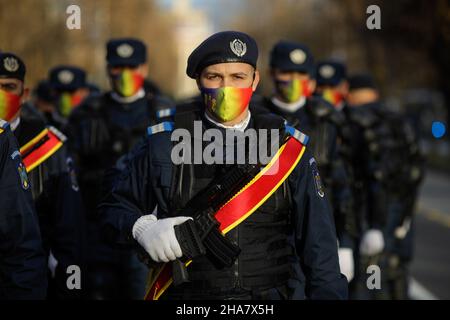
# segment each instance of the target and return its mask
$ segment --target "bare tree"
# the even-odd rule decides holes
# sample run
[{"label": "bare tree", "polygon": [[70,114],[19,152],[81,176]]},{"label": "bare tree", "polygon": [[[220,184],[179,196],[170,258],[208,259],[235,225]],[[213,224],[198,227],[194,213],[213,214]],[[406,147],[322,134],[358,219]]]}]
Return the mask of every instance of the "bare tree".
[{"label": "bare tree", "polygon": [[107,40],[112,37],[134,37],[142,39],[148,46],[150,71],[150,76],[164,90],[170,92],[175,89],[175,84],[172,80],[176,67],[176,58],[172,30],[172,24],[170,14],[161,11],[154,0],[131,0],[125,1],[103,0],[90,1],[86,0],[78,0],[77,4],[81,10],[81,30],[69,30],[66,26],[66,8],[74,2],[67,0],[26,0],[16,1],[0,0],[0,50],[7,51],[12,51],[23,57],[26,62],[28,69],[27,81],[31,84],[47,76],[48,69],[58,64],[73,64],[84,68],[88,71],[90,78],[103,86],[107,86],[105,67],[105,45]]}]

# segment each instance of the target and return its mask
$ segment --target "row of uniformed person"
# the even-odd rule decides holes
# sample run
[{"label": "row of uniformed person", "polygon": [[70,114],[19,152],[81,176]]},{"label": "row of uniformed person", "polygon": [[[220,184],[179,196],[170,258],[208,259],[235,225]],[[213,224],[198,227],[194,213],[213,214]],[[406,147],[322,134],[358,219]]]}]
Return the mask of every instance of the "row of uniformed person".
[{"label": "row of uniformed person", "polygon": [[[182,183],[171,178],[181,170],[167,158],[171,145],[169,132],[145,135],[148,126],[167,121],[175,121],[175,126],[186,126],[186,119],[202,121],[205,128],[244,131],[248,128],[269,128],[277,123],[300,130],[309,136],[307,151],[289,179],[255,214],[227,235],[243,250],[236,263],[240,266],[225,270],[215,270],[206,259],[201,259],[189,269],[193,284],[170,289],[168,298],[317,298],[346,298],[348,280],[351,298],[406,298],[407,264],[411,259],[411,225],[415,194],[423,173],[421,157],[413,131],[400,118],[381,107],[378,92],[370,76],[347,77],[344,64],[326,60],[316,64],[308,47],[300,43],[281,41],[272,48],[270,59],[270,73],[275,90],[272,96],[264,98],[252,95],[260,79],[256,64],[258,54],[257,45],[250,36],[237,32],[223,32],[211,36],[193,52],[188,60],[187,75],[197,81],[202,98],[177,106],[161,95],[155,86],[147,82],[147,54],[145,45],[137,39],[115,39],[107,43],[107,70],[112,90],[102,93],[87,82],[85,71],[73,66],[60,66],[50,71],[48,80],[42,81],[36,89],[34,102],[25,104],[19,112],[26,93],[24,84],[25,66],[18,56],[3,53],[0,79],[7,117],[19,143],[24,164],[15,163],[21,188],[28,182],[34,202],[27,210],[36,210],[42,237],[36,232],[35,251],[43,250],[50,271],[48,297],[105,299],[124,298],[138,299],[144,296],[148,268],[139,261],[133,248],[138,242],[156,262],[172,260],[182,254],[173,232],[173,226],[188,219],[174,216],[176,211],[218,174],[228,169],[219,166],[192,166]],[[367,262],[373,260],[383,266],[384,280],[392,290],[384,290],[375,295],[364,288]],[[83,291],[67,290],[65,269],[72,264],[81,266]],[[217,97],[233,93],[240,91],[241,100],[233,104]],[[271,227],[270,219],[277,219],[287,227],[280,229]],[[263,240],[271,231],[279,241],[273,243]],[[273,261],[257,257],[261,254],[280,256]],[[45,296],[44,280],[41,285],[37,298]],[[208,97],[218,99],[214,107],[206,103]],[[267,265],[266,269],[255,270],[255,265]],[[250,243],[259,243],[256,250]]]},{"label": "row of uniformed person", "polygon": [[[1,288],[13,293],[5,296],[10,299],[51,297],[62,299],[80,298],[81,294],[80,290],[70,290],[67,284],[69,267],[75,265],[82,269],[85,265],[84,254],[84,214],[80,195],[71,158],[68,156],[65,136],[55,128],[46,124],[41,118],[30,115],[21,116],[21,106],[29,93],[25,85],[26,66],[20,58],[10,53],[0,53],[0,91],[1,117],[9,121],[8,125],[17,142],[17,146],[11,143],[9,149],[2,151],[2,157],[9,160],[13,159],[15,164],[9,165],[3,182],[10,186],[20,178],[21,193],[26,193],[30,200],[33,211],[27,212],[28,206],[17,204],[16,196],[12,191],[1,195],[1,224],[5,231],[2,235],[7,243],[21,237],[21,233],[27,231],[20,226],[29,226],[34,222],[38,222],[39,230],[35,239],[31,234],[23,235],[22,241],[26,242],[29,246],[33,245],[36,252],[29,252],[27,258],[36,261],[38,251],[42,256],[44,263],[17,273],[13,278],[19,285],[33,274],[39,274],[39,281],[35,281],[35,286],[18,287],[22,290],[13,290],[10,283],[1,283]],[[5,269],[12,268],[1,254],[1,277],[6,279],[10,276]],[[83,284],[81,274],[78,281]],[[19,257],[25,253],[18,251]]]},{"label": "row of uniformed person", "polygon": [[[11,53],[1,53],[0,58],[0,117],[9,122],[1,122],[10,128],[19,144],[14,171],[8,165],[8,176],[10,180],[17,176],[23,180],[22,187],[32,195],[33,207],[37,214],[39,226],[36,239],[30,239],[29,247],[35,240],[35,251],[40,253],[45,266],[32,271],[40,275],[39,283],[35,278],[35,287],[28,293],[9,288],[12,277],[18,274],[17,284],[26,283],[31,276],[24,273],[19,269],[8,275],[6,255],[0,262],[1,288],[5,290],[4,298],[17,299],[23,298],[76,299],[82,298],[103,299],[121,298],[138,299],[143,296],[147,271],[145,266],[138,262],[133,252],[115,248],[104,241],[98,228],[96,209],[101,196],[104,171],[131,148],[145,133],[148,126],[156,121],[172,116],[172,101],[160,95],[157,86],[146,80],[147,72],[146,46],[137,39],[112,39],[107,45],[107,67],[112,89],[102,95],[96,86],[87,82],[85,71],[75,66],[63,65],[51,69],[47,79],[41,81],[33,93],[33,99],[27,100],[28,90],[25,85],[26,68],[22,59]],[[7,237],[17,229],[19,223],[32,225],[32,221],[18,221],[13,224],[6,217],[0,221]],[[72,281],[70,265],[80,267],[80,286],[75,289],[68,288],[67,280]],[[5,193],[2,197],[2,208],[8,208],[17,205],[17,201]],[[18,214],[32,217],[31,213],[27,215],[25,205]],[[12,156],[6,153],[1,152],[3,157]],[[18,250],[17,257],[24,253]],[[8,210],[2,210],[2,216]],[[18,215],[14,219],[23,219]],[[10,244],[17,239],[12,238]],[[22,273],[25,279],[20,279]]]}]

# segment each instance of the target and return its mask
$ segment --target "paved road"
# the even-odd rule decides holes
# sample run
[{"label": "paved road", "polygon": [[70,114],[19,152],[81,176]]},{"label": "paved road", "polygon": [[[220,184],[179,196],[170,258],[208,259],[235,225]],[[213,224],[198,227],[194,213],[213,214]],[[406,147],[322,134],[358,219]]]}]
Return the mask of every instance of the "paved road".
[{"label": "paved road", "polygon": [[417,213],[416,226],[415,253],[415,258],[412,264],[411,269],[413,279],[413,294],[421,298],[430,298],[434,297],[440,299],[450,299],[450,176],[436,173],[437,172],[428,172],[421,191]]}]

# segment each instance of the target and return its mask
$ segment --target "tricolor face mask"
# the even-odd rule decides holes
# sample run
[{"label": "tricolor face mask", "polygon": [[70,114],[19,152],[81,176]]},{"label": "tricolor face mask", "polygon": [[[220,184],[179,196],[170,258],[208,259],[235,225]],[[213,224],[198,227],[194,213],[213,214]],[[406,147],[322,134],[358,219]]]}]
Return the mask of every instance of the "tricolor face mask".
[{"label": "tricolor face mask", "polygon": [[117,75],[112,77],[113,79],[115,89],[121,96],[126,97],[130,97],[134,95],[142,88],[144,81],[143,76],[136,71],[128,69],[125,69]]},{"label": "tricolor face mask", "polygon": [[10,121],[16,117],[16,116],[20,111],[21,100],[21,96],[14,94],[11,93],[4,90],[0,89],[0,118],[6,120],[6,121]]},{"label": "tricolor face mask", "polygon": [[307,79],[299,80],[301,79],[295,79],[287,81],[276,80],[275,83],[277,93],[283,97],[288,103],[292,103],[298,101],[302,97],[309,97],[312,93],[310,92]]},{"label": "tricolor face mask", "polygon": [[332,89],[325,89],[322,93],[322,95],[323,99],[330,103],[334,106],[338,106],[344,99],[344,97],[341,93],[336,90]]},{"label": "tricolor face mask", "polygon": [[250,101],[253,91],[252,87],[245,88],[229,87],[222,87],[218,88],[201,88],[202,96],[207,110],[212,114],[222,121],[226,122],[234,120],[244,112]]},{"label": "tricolor face mask", "polygon": [[82,99],[81,95],[68,92],[64,92],[60,95],[58,104],[59,106],[59,110],[60,114],[64,117],[68,117],[73,109],[74,109],[81,104]]}]

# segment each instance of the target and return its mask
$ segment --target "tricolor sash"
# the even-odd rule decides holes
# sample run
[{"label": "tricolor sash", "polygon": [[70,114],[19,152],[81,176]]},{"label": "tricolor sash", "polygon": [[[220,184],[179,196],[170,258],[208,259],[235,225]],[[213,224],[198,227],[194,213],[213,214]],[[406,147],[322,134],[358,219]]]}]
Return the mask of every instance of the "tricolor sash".
[{"label": "tricolor sash", "polygon": [[[215,213],[215,218],[219,221],[221,233],[225,234],[236,227],[259,208],[279,187],[285,181],[301,159],[305,150],[305,146],[300,141],[291,136],[281,147],[268,164],[243,188]],[[172,268],[170,262],[162,265],[159,269],[154,271],[155,275],[149,282],[149,288],[143,300],[157,300],[167,289],[172,283]],[[191,260],[186,263],[187,266],[193,261]]]},{"label": "tricolor sash", "polygon": [[62,138],[58,136],[58,131],[46,128],[42,131],[35,137],[19,149],[22,156],[23,162],[28,173],[38,166],[47,159],[59,149],[63,144]]}]

